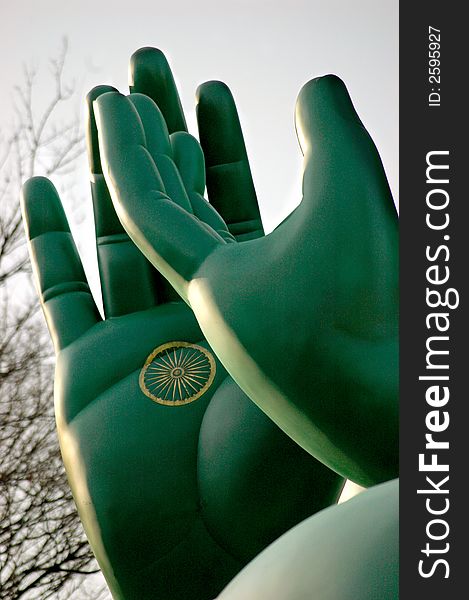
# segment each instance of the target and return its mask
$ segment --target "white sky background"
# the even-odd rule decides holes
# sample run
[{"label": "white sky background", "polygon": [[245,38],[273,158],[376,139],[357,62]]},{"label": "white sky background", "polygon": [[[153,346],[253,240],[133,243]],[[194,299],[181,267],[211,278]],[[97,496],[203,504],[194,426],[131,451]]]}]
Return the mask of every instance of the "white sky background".
[{"label": "white sky background", "polygon": [[[195,90],[200,83],[210,79],[221,79],[229,85],[237,102],[263,219],[268,232],[294,208],[301,198],[301,156],[296,138],[293,119],[295,100],[302,85],[311,78],[333,72],[345,80],[358,112],[378,147],[397,203],[398,179],[398,0],[235,0],[227,2],[212,0],[113,0],[3,0],[0,9],[0,132],[8,130],[13,118],[11,103],[13,86],[22,82],[22,64],[34,64],[41,67],[38,83],[48,85],[47,60],[58,55],[62,36],[68,36],[69,50],[66,66],[66,79],[74,79],[80,99],[95,85],[107,83],[127,92],[127,66],[130,55],[141,46],[157,46],[166,53],[176,78],[191,133],[197,134],[194,104]],[[78,166],[73,196],[81,205],[72,211],[69,196],[65,205],[95,296],[99,296],[91,204],[86,161],[84,156]],[[39,103],[47,96],[47,88],[38,86],[36,90]]]}]

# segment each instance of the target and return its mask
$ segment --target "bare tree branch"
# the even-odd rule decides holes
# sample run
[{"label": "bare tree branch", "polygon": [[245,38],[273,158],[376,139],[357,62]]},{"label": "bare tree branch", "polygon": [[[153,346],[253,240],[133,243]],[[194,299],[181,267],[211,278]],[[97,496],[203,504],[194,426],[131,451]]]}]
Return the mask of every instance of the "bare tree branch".
[{"label": "bare tree branch", "polygon": [[41,84],[38,70],[25,67],[23,83],[15,89],[16,124],[11,134],[0,138],[0,468],[0,600],[95,599],[111,598],[101,582],[93,577],[99,570],[85,537],[71,495],[62,463],[55,428],[52,387],[53,369],[51,347],[32,287],[19,207],[20,186],[26,178],[38,174],[60,175],[72,168],[85,147],[77,117],[65,123],[61,122],[59,109],[73,98],[73,88],[64,83],[64,68],[68,44],[64,41],[58,58],[51,62],[53,84],[51,96],[41,111],[36,106],[34,93]]}]

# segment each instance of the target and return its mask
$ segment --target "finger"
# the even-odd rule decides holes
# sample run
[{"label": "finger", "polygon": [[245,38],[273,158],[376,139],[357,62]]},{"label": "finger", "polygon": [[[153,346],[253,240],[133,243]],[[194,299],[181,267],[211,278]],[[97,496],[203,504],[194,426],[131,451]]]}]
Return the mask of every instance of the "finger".
[{"label": "finger", "polygon": [[22,189],[21,206],[32,266],[38,292],[56,352],[70,344],[101,320],[90,291],[82,265],[61,203],[55,188],[50,181],[42,177],[34,177],[26,182]]},{"label": "finger", "polygon": [[103,170],[119,219],[130,236],[146,256],[167,279],[183,298],[187,300],[187,287],[194,274],[208,255],[225,242],[215,231],[207,228],[194,216],[173,202],[164,192],[164,186],[150,154],[145,146],[145,138],[141,120],[132,102],[121,94],[109,93],[99,97],[95,105]]},{"label": "finger", "polygon": [[[298,138],[305,160],[303,189],[305,201],[313,200],[318,197],[313,188],[323,197],[321,190],[328,189],[329,203],[332,208],[332,190],[336,198],[349,198],[348,208],[364,210],[368,198],[373,197],[386,199],[384,204],[386,212],[395,220],[395,211],[390,191],[378,151],[356,112],[346,86],[339,77],[328,75],[310,81],[302,87],[297,101],[295,119]],[[366,181],[366,189],[356,189],[359,184],[363,186]],[[349,225],[358,213],[354,217],[350,214],[348,218]],[[341,201],[341,213],[346,205]],[[351,197],[356,198],[355,202],[351,204]],[[331,218],[338,218],[334,215],[330,210]]]},{"label": "finger", "polygon": [[205,162],[203,153],[200,144],[193,136],[186,132],[176,132],[170,135],[171,148],[173,159],[178,169],[187,191],[193,191],[203,195],[205,190]]},{"label": "finger", "polygon": [[346,86],[340,78],[334,75],[328,75],[311,80],[305,84],[300,91],[296,104],[295,121],[298,138],[304,156],[313,153],[318,157],[327,154],[331,159],[338,151],[343,156],[347,156],[347,162],[353,161],[359,149],[365,145],[371,149],[370,142],[373,147],[373,151],[377,154],[376,148],[356,112]]},{"label": "finger", "polygon": [[[329,75],[308,82],[299,93],[296,111],[296,126],[304,157],[303,198],[297,214],[311,234],[314,228],[316,238],[331,246],[334,258],[334,284],[342,294],[342,317],[337,317],[337,323],[369,323],[371,313],[375,323],[391,323],[394,328],[396,309],[396,295],[398,287],[398,219],[392,196],[378,151],[356,112],[345,85],[337,76]],[[356,299],[366,297],[366,305]],[[293,218],[289,224],[295,227]]]},{"label": "finger", "polygon": [[204,152],[206,164],[207,192],[210,202],[221,215],[227,224],[232,234],[240,241],[259,237],[263,235],[263,228],[242,132],[236,107],[230,90],[223,82],[211,81],[200,86],[197,91],[197,115],[200,141]]},{"label": "finger", "polygon": [[205,169],[204,156],[199,143],[193,136],[186,132],[174,132],[170,137],[173,159],[183,182],[193,209],[194,214],[201,220],[206,223],[227,241],[236,241],[229,231],[227,226],[223,219],[211,205],[202,197],[205,189]]},{"label": "finger", "polygon": [[142,94],[135,93],[128,96],[129,101],[135,106],[141,120],[145,136],[146,144],[146,148],[150,154],[156,166],[164,187],[164,192],[175,202],[187,211],[191,213],[193,212],[184,184],[176,167],[172,159],[172,150],[167,127],[165,121],[161,112],[153,100]]},{"label": "finger", "polygon": [[176,131],[186,131],[187,129],[181,103],[174,79],[166,57],[160,50],[150,47],[145,47],[136,51],[130,59],[129,72],[129,81],[130,91],[144,94],[152,98],[162,112],[170,134]]},{"label": "finger", "polygon": [[205,170],[203,153],[197,140],[187,132],[176,132],[169,136],[167,127],[161,112],[152,99],[142,94],[133,93],[128,98],[136,108],[141,120],[145,134],[146,147],[154,161],[163,183],[166,194],[183,209],[190,213],[195,213],[197,217],[221,235],[226,240],[233,241],[222,218],[218,214],[206,201],[202,196],[205,188]]},{"label": "finger", "polygon": [[221,217],[209,203],[201,196],[198,193],[194,192],[189,195],[193,210],[194,213],[202,223],[204,223],[211,229],[215,230],[226,242],[230,242],[236,243],[236,239],[229,231],[227,226]]},{"label": "finger", "polygon": [[97,245],[98,261],[104,309],[106,317],[115,317],[155,306],[158,300],[156,290],[154,269],[131,240],[120,223],[112,203],[108,189],[103,175],[98,140],[98,135],[93,108],[93,102],[104,93],[117,91],[110,86],[97,86],[86,97],[87,115],[87,143]]}]

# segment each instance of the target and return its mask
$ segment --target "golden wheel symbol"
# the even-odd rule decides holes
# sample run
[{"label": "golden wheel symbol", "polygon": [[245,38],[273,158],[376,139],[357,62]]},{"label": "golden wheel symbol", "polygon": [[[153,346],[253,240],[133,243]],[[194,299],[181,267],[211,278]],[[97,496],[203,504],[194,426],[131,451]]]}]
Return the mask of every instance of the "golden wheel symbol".
[{"label": "golden wheel symbol", "polygon": [[158,403],[171,406],[177,406],[190,403],[201,397],[209,388],[213,381],[216,370],[216,363],[211,353],[206,349],[200,346],[186,342],[174,341],[159,346],[149,355],[140,373],[139,384],[142,391],[150,398]]}]

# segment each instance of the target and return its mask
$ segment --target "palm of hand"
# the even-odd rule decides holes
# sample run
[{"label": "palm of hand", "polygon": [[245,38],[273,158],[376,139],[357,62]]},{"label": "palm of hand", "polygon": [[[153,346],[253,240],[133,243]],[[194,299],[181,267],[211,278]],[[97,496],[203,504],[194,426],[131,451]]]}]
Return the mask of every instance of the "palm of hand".
[{"label": "palm of hand", "polygon": [[[56,399],[57,422],[63,456],[76,502],[89,539],[116,597],[151,597],[167,594],[169,584],[172,598],[184,598],[189,588],[194,597],[211,598],[259,551],[284,531],[320,508],[335,501],[342,485],[340,478],[311,459],[279,431],[232,382],[218,361],[215,378],[209,391],[195,402],[182,406],[170,407],[155,403],[143,394],[138,384],[139,372],[152,348],[171,337],[203,345],[198,327],[189,309],[179,303],[120,317],[110,324],[103,321],[58,355],[57,378],[61,383]],[[272,501],[273,483],[283,484],[281,505]]]},{"label": "palm of hand", "polygon": [[[143,577],[142,572],[150,571],[157,559],[171,552],[189,533],[198,517],[198,493],[194,484],[197,441],[203,416],[211,394],[185,407],[170,408],[155,403],[143,394],[138,384],[139,372],[153,348],[171,339],[199,342],[201,334],[192,316],[181,304],[157,307],[97,324],[83,336],[60,352],[57,359],[56,381],[60,382],[56,396],[56,410],[58,430],[64,461],[77,505],[89,539],[116,597],[129,597],[129,589],[138,589],[133,579],[137,573],[157,590],[161,573],[157,567],[151,577]],[[222,369],[218,369],[218,377],[223,379]],[[215,390],[219,383],[217,379],[212,385]]]}]

